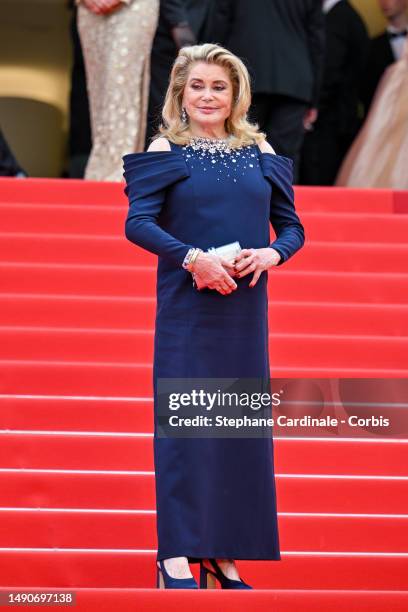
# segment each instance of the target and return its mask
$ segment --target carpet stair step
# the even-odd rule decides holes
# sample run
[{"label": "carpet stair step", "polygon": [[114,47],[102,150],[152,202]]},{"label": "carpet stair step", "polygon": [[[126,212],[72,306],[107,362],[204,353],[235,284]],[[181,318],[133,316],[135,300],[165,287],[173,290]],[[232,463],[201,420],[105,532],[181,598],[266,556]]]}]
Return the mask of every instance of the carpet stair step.
[{"label": "carpet stair step", "polygon": [[[54,361],[72,361],[76,359],[86,362],[94,362],[98,360],[125,363],[150,363],[153,358],[153,330],[131,329],[51,328],[0,327],[0,359],[5,360],[32,359]],[[295,366],[324,367],[327,362],[333,367],[364,367],[367,363],[378,368],[399,368],[408,353],[408,337],[368,336],[353,336],[306,334],[269,334],[270,361],[272,369],[277,366]]]},{"label": "carpet stair step", "polygon": [[[120,510],[155,508],[155,485],[153,472],[113,473],[99,473],[52,471],[28,471],[24,469],[0,470],[0,507],[31,508],[115,509]],[[349,514],[378,514],[405,515],[407,510],[406,502],[408,477],[369,477],[340,475],[286,474],[276,473],[276,487],[279,512]]]},{"label": "carpet stair step", "polygon": [[[156,552],[136,552],[108,550],[104,552],[87,550],[69,551],[47,549],[45,550],[0,550],[0,569],[3,584],[14,585],[57,587],[154,588],[156,584],[155,562]],[[289,554],[282,551],[281,561],[237,561],[237,567],[241,577],[256,589],[324,589],[392,590],[407,591],[406,577],[408,566],[408,558],[404,556],[343,554]],[[191,564],[193,575],[197,570],[195,564]]]},{"label": "carpet stair step", "polygon": [[[155,268],[146,266],[107,266],[76,265],[6,262],[0,263],[1,291],[9,293],[66,294],[82,296],[129,297],[155,297]],[[294,271],[286,270],[283,275],[278,267],[270,273],[268,292],[270,301],[278,297],[284,301],[305,301],[330,302],[406,304],[406,296],[408,292],[408,274],[362,273]]]},{"label": "carpet stair step", "polygon": [[123,398],[85,397],[31,396],[0,396],[0,429],[35,430],[58,430],[134,432],[153,432],[153,399]]},{"label": "carpet stair step", "polygon": [[[25,233],[0,233],[0,259],[18,262],[52,262],[68,264],[129,265],[151,265],[154,260],[152,254],[142,250],[120,236],[68,235]],[[369,272],[388,272],[401,273],[406,271],[406,261],[408,257],[408,248],[407,244],[382,243],[316,242],[309,241],[294,258],[285,263],[285,268],[295,270]]]},{"label": "carpet stair step", "polygon": [[299,252],[296,257],[292,258],[284,264],[290,270],[322,271],[351,272],[377,272],[401,273],[406,272],[406,261],[408,257],[408,245],[383,243],[359,243],[337,242],[309,242]]},{"label": "carpet stair step", "polygon": [[326,207],[326,212],[302,212],[300,216],[305,229],[305,235],[309,241],[320,241],[362,243],[385,242],[405,243],[408,230],[408,216],[404,214],[373,214],[361,213],[331,212]]},{"label": "carpet stair step", "polygon": [[[82,234],[115,236],[124,238],[125,222],[128,209],[127,204],[110,206],[84,205],[80,206],[47,204],[0,203],[0,226],[3,232],[25,232],[41,234]],[[369,216],[365,213],[353,212],[329,212],[324,212],[300,212],[301,220],[304,226],[308,241],[381,242],[405,243],[408,229],[408,216],[401,214],[374,213]]]},{"label": "carpet stair step", "polygon": [[[2,374],[0,381],[0,394],[35,395],[57,395],[125,397],[152,397],[152,363],[89,362],[73,361],[46,361],[17,359],[19,360],[0,360],[0,370]],[[400,368],[378,368],[370,364],[353,368],[348,365],[341,367],[324,366],[320,367],[298,366],[292,365],[288,367],[278,364],[271,369],[271,377],[280,378],[408,378],[408,366],[402,363]]]},{"label": "carpet stair step", "polygon": [[[120,236],[124,236],[125,223],[128,207],[124,201],[121,205],[103,206],[84,204],[80,206],[75,206],[71,204],[53,204],[39,203],[35,204],[29,203],[6,203],[0,202],[0,226],[3,232],[35,232],[39,235],[51,233],[62,234],[86,234]],[[392,219],[394,215],[389,215]]]},{"label": "carpet stair step", "polygon": [[[39,395],[29,396],[10,394],[0,396],[0,430],[97,432],[124,433],[153,433],[153,399],[148,397],[56,396]],[[407,419],[408,411],[399,405],[406,393],[406,381],[392,378],[385,387],[384,381],[378,381],[378,384],[366,389],[365,394],[385,404],[383,410],[376,410],[377,415],[381,413],[391,421],[384,434],[374,439],[379,443],[396,435],[399,440],[407,436],[408,430]],[[321,380],[310,380],[310,389],[308,397],[316,397],[316,389],[319,388],[319,397],[325,402],[321,412],[323,416],[330,414],[339,420],[354,414],[361,416],[373,410],[369,405],[365,410],[359,403],[360,398],[353,388],[350,394],[346,385],[341,386],[334,381],[333,390],[329,386],[321,385]],[[285,431],[285,426],[278,423],[274,432],[274,437],[323,437],[325,433],[342,437],[359,437],[370,436],[377,430],[358,426],[354,428],[346,425],[328,429],[322,428],[322,432],[317,432],[313,435],[314,428],[298,427],[291,427],[290,431]],[[306,398],[306,387],[304,379],[299,385],[302,393]],[[333,401],[337,403],[331,414],[329,403]],[[392,408],[390,401],[397,405]],[[275,409],[275,417],[279,414]],[[379,397],[380,388],[382,393]]]},{"label": "carpet stair step", "polygon": [[[12,178],[1,178],[0,183],[1,200],[5,203],[27,204],[35,206],[39,204],[51,204],[57,207],[61,204],[81,207],[85,205],[91,205],[104,206],[125,205],[127,201],[124,191],[124,183],[112,182],[85,181],[81,179],[64,179],[30,178],[23,181],[16,181]],[[390,206],[391,201],[388,197],[386,203],[383,196],[382,198],[372,198],[377,202],[377,206],[386,207]]]},{"label": "carpet stair step", "polygon": [[[70,432],[22,433],[11,431],[1,431],[0,468],[92,470],[153,470],[153,439],[151,434],[142,435],[134,434],[77,434]],[[408,476],[407,440],[396,443],[390,443],[385,446],[371,442],[363,443],[359,440],[340,439],[335,442],[322,439],[303,439],[279,438],[274,441],[274,453],[275,469],[276,473],[309,474],[342,474],[347,475]],[[236,438],[237,445],[243,441]],[[194,442],[199,444],[199,438]]]},{"label": "carpet stair step", "polygon": [[[2,326],[40,326],[59,327],[134,328],[138,321],[143,321],[145,329],[153,329],[156,311],[156,303],[154,297],[127,298],[30,294],[0,294],[1,322]],[[369,335],[375,330],[376,335],[401,336],[408,336],[408,306],[403,304],[381,304],[280,301],[275,300],[269,302],[269,328],[272,333],[325,333]],[[321,317],[323,308],[325,316]]]},{"label": "carpet stair step", "polygon": [[[153,433],[153,398],[148,396],[119,396],[43,395],[39,394],[29,395],[12,393],[0,395],[0,429],[60,431],[79,431],[122,433]],[[407,432],[407,421],[408,411],[404,403],[407,390],[407,381],[396,378],[377,381],[373,378],[373,384],[367,385],[357,379],[355,384],[350,386],[349,381],[337,380],[330,381],[325,378],[303,379],[288,387],[289,380],[272,379],[272,391],[276,391],[277,385],[285,384],[286,390],[290,392],[290,400],[299,401],[299,397],[303,396],[308,401],[313,398],[317,404],[307,413],[313,416],[331,416],[341,420],[351,415],[366,416],[373,414],[386,416],[391,420],[387,428],[377,440],[388,439],[393,436],[403,439]],[[339,424],[337,428],[333,426],[327,430],[330,434],[339,436],[347,430],[347,437],[370,435],[378,430],[358,426],[353,428]],[[291,426],[290,432],[285,430],[284,424],[277,422],[274,436],[288,437],[310,435],[313,427],[308,431],[302,422],[300,427]],[[282,412],[290,416],[297,416],[290,405],[282,403]],[[362,406],[360,402],[362,392],[370,405]],[[279,409],[275,407],[274,416],[279,417]],[[375,405],[379,401],[383,407]]]},{"label": "carpet stair step", "polygon": [[[217,589],[201,590],[191,593],[187,590],[129,589],[83,589],[75,589],[75,609],[79,612],[110,612],[114,609],[119,609],[123,612],[134,612],[134,610],[167,610],[172,612],[189,610],[193,607],[198,612],[205,612],[209,609],[218,607],[226,612],[246,612],[250,606],[251,612],[262,612],[270,607],[277,612],[291,612],[300,608],[305,612],[313,612],[317,609],[332,609],[338,612],[350,612],[370,610],[370,612],[381,612],[385,609],[403,612],[408,606],[408,593],[403,591],[388,591],[300,589],[265,589],[248,592]],[[61,606],[49,605],[48,610],[60,610]],[[29,592],[42,593],[44,589],[33,589]],[[67,591],[52,589],[61,596]],[[17,591],[23,591],[25,587],[16,587]]]},{"label": "carpet stair step", "polygon": [[[0,509],[0,548],[84,548],[151,549],[157,547],[156,528],[156,514],[148,511],[138,512],[123,511],[115,513],[88,511],[34,509],[28,510]],[[335,550],[341,552],[385,552],[408,553],[408,514],[403,517],[380,517],[298,516],[289,516],[281,514],[279,518],[279,537],[281,549],[289,551],[301,551],[306,550],[326,552]],[[202,516],[197,517],[198,521],[204,520],[205,510]]]},{"label": "carpet stair step", "polygon": [[[109,206],[127,206],[128,202],[124,192],[125,183],[87,181],[72,179],[68,180],[35,178],[17,182],[13,179],[1,178],[0,183],[1,200],[5,203],[30,204],[34,205],[43,204],[82,206],[86,205]],[[387,189],[363,189],[295,186],[295,197],[296,205],[299,211],[324,212],[328,210],[335,212],[352,212],[383,213],[406,212],[408,208],[405,192],[397,192]]]}]

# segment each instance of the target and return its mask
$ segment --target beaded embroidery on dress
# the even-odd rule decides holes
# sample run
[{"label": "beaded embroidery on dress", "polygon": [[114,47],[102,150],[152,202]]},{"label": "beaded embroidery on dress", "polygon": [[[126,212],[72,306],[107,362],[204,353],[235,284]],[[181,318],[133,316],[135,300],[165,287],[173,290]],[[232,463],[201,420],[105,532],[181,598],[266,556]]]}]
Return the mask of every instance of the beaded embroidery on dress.
[{"label": "beaded embroidery on dress", "polygon": [[192,137],[188,143],[180,148],[189,165],[194,169],[194,163],[198,162],[202,170],[205,172],[209,171],[217,174],[217,181],[228,179],[233,182],[237,182],[240,176],[244,176],[245,173],[259,167],[259,160],[257,155],[254,150],[254,145],[248,145],[237,148],[231,148],[229,139],[215,139],[200,137]]}]

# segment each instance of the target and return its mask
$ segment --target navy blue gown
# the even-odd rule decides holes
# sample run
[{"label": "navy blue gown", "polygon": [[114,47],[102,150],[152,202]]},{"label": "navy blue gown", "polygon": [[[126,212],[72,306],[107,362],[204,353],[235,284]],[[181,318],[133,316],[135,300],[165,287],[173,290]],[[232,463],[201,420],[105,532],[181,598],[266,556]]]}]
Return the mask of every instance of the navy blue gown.
[{"label": "navy blue gown", "polygon": [[[181,267],[188,248],[199,247],[203,250],[236,241],[244,248],[274,247],[281,255],[280,266],[304,244],[304,230],[294,208],[291,159],[263,152],[255,145],[224,152],[216,148],[204,149],[170,143],[172,151],[135,153],[124,156],[124,174],[129,205],[125,235],[132,242],[158,255],[156,317],[153,372],[155,412],[157,407],[157,382],[158,378],[269,378],[267,272],[263,273],[254,288],[248,288],[253,273],[236,280],[239,288],[226,296],[209,289],[199,291],[193,287],[190,273]],[[279,560],[280,556],[275,489],[272,436],[263,438],[165,438],[157,436],[155,417],[154,446],[158,544],[157,559],[186,556],[191,563],[203,558]],[[275,230],[276,240],[270,243],[270,222]]]}]

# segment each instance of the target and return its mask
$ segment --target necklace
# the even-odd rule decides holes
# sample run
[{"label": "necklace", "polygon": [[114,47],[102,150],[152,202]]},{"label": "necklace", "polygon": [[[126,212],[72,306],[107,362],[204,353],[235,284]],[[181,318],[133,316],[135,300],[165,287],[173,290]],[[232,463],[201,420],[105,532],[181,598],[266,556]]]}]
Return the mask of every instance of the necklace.
[{"label": "necklace", "polygon": [[191,137],[188,144],[193,150],[198,150],[207,151],[210,153],[223,152],[227,153],[231,152],[230,141],[229,137],[222,139],[216,139],[205,137]]}]

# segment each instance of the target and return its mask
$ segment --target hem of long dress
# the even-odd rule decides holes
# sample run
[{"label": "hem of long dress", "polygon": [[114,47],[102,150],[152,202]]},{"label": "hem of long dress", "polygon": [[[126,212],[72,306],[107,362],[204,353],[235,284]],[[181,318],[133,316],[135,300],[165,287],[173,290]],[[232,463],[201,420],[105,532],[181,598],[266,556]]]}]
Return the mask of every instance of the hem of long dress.
[{"label": "hem of long dress", "polygon": [[198,555],[196,554],[192,555],[187,553],[184,551],[172,551],[174,552],[162,553],[157,553],[156,560],[162,560],[177,557],[187,557],[188,563],[199,563],[201,559],[206,559],[210,558],[217,559],[250,560],[257,561],[280,561],[281,557],[280,553],[273,555],[261,555],[251,556],[247,555],[243,556],[241,553],[235,554],[231,551],[227,552],[204,552]]}]

